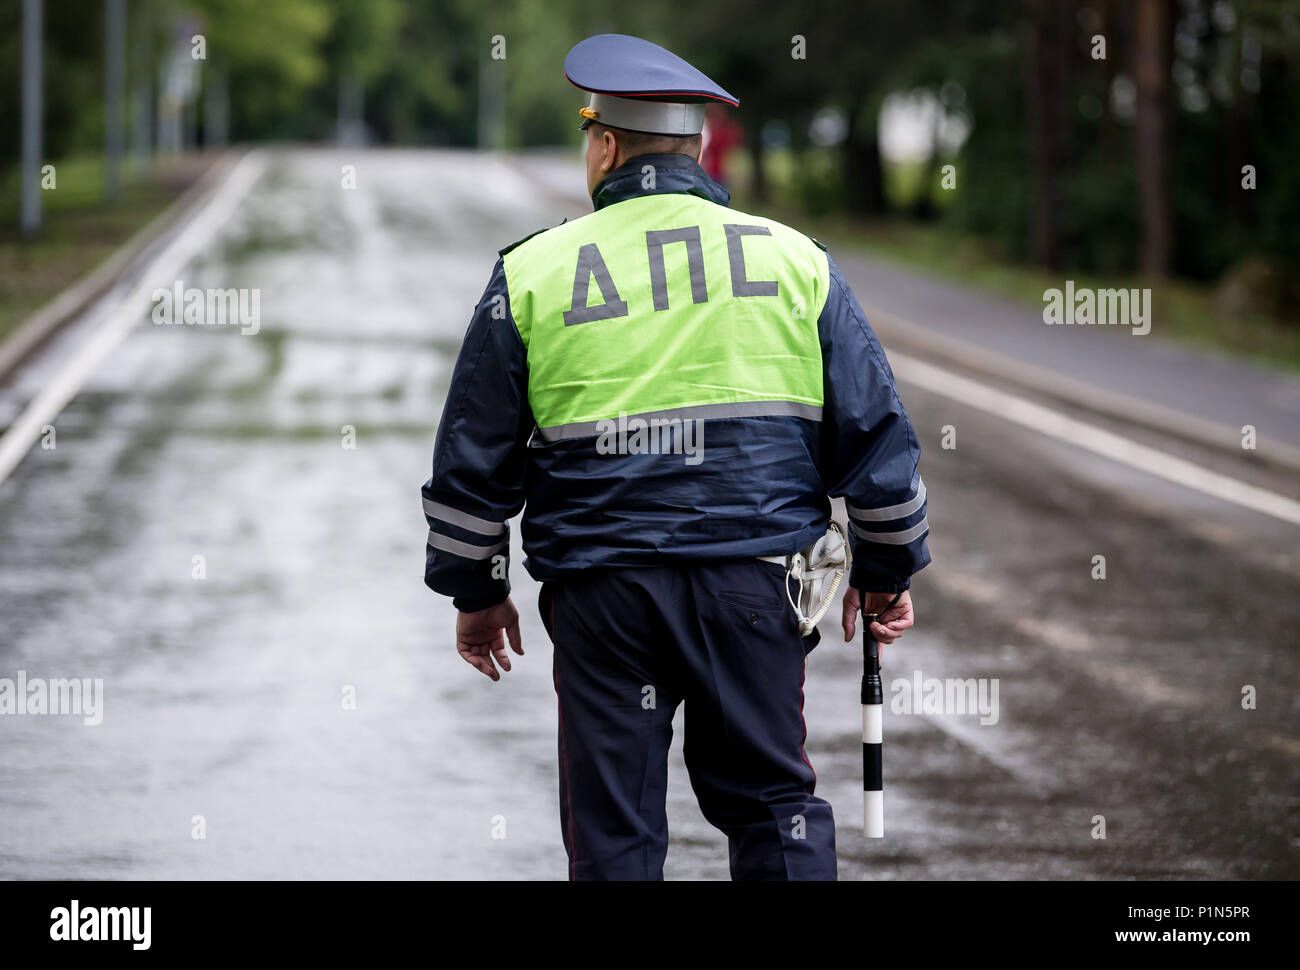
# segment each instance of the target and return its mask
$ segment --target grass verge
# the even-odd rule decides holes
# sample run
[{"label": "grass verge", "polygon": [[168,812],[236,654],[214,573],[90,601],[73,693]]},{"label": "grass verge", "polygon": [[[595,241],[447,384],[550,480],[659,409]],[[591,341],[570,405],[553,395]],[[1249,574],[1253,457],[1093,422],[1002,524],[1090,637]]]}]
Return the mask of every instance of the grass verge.
[{"label": "grass verge", "polygon": [[19,230],[19,173],[14,169],[0,178],[0,342],[27,317],[92,270],[171,204],[210,164],[211,158],[189,156],[157,164],[151,173],[128,180],[118,201],[110,203],[103,200],[103,166],[100,156],[76,156],[55,164],[55,187],[41,191],[43,227],[34,238],[23,238]]},{"label": "grass verge", "polygon": [[[1118,277],[1060,270],[1051,272],[999,259],[986,240],[955,232],[938,222],[912,222],[902,217],[876,221],[849,218],[833,212],[809,215],[807,205],[796,205],[796,159],[789,153],[772,153],[768,176],[774,201],[758,204],[742,190],[735,192],[735,207],[764,213],[814,235],[829,246],[885,260],[1015,301],[1041,314],[1045,289],[1062,287],[1066,278],[1074,279],[1076,288],[1152,287],[1153,335],[1236,355],[1294,373],[1300,373],[1300,325],[1268,316],[1228,313],[1216,306],[1214,286],[1181,280],[1166,280],[1153,284],[1136,276]],[[914,167],[893,165],[886,169],[886,188],[895,207],[905,207],[919,187],[923,174]],[[736,182],[743,187],[748,181],[749,167],[741,152],[733,155]]]}]

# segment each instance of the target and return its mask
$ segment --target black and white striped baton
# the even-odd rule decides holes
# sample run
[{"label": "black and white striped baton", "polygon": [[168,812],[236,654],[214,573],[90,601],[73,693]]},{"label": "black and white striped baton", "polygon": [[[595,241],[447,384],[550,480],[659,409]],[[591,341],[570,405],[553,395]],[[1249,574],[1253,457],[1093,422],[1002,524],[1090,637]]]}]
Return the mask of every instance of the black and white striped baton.
[{"label": "black and white striped baton", "polygon": [[864,831],[868,838],[884,838],[882,758],[883,732],[883,691],[880,669],[879,645],[871,629],[871,624],[894,607],[902,596],[899,592],[881,614],[863,612],[863,652],[864,666],[861,687],[861,700],[863,715],[863,753]]}]

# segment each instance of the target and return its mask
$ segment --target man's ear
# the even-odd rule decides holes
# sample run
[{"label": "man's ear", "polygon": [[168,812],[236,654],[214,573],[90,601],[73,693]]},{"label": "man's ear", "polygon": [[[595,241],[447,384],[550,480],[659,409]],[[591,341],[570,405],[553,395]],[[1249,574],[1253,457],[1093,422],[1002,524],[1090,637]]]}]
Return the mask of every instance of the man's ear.
[{"label": "man's ear", "polygon": [[601,172],[609,172],[615,168],[619,150],[615,137],[610,130],[606,129],[602,131],[602,143]]}]

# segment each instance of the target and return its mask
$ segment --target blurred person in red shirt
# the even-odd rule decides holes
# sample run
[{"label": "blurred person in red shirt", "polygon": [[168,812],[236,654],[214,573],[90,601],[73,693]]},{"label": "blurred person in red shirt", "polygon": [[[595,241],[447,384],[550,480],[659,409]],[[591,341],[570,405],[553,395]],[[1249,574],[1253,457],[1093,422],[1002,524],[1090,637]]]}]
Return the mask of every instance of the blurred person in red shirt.
[{"label": "blurred person in red shirt", "polygon": [[709,177],[720,184],[727,185],[729,181],[725,160],[729,151],[743,143],[743,127],[733,119],[721,105],[711,105],[707,108],[703,132],[703,142],[700,159],[700,163]]}]

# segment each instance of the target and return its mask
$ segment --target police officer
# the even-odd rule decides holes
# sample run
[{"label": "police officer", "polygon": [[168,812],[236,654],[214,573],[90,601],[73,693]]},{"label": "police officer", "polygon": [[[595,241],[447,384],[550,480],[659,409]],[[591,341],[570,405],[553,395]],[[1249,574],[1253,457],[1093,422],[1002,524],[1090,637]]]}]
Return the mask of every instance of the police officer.
[{"label": "police officer", "polygon": [[460,655],[494,681],[511,668],[502,632],[517,655],[523,652],[506,569],[510,519],[521,511],[525,567],[542,585],[538,608],[553,643],[562,832],[572,879],[661,879],[667,844],[666,777],[674,711],[685,704],[685,760],[703,814],[729,838],[731,874],[738,879],[834,879],[837,871],[831,806],[814,794],[816,776],[804,752],[803,686],[805,658],[819,634],[800,634],[783,560],[826,533],[832,496],[846,498],[853,558],[841,621],[847,642],[862,604],[876,612],[903,594],[872,632],[887,644],[913,624],[909,577],[928,562],[925,487],[918,473],[919,447],[881,347],[838,269],[818,242],[782,224],[726,208],[730,196],[697,165],[705,105],[738,101],[682,59],[643,39],[613,34],[584,39],[565,58],[566,77],[591,97],[582,114],[592,214],[533,235],[502,250],[461,348],[436,440],[432,474],[421,490],[429,526],[425,583],[455,600]]}]

